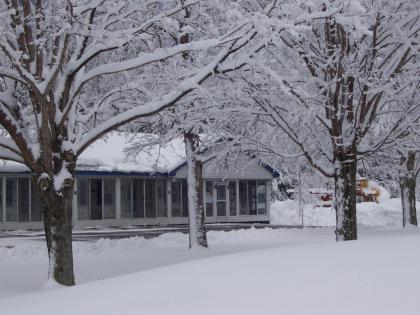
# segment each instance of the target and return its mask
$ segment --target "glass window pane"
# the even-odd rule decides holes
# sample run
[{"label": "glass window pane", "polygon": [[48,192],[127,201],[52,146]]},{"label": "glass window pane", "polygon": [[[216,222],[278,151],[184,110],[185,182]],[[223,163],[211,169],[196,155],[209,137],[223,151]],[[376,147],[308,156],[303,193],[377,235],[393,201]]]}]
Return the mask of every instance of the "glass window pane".
[{"label": "glass window pane", "polygon": [[245,181],[239,181],[239,209],[240,215],[248,215],[249,213],[248,209],[247,194],[247,182]]},{"label": "glass window pane", "polygon": [[17,179],[15,178],[7,178],[6,181],[6,221],[17,221]]},{"label": "glass window pane", "polygon": [[188,187],[186,178],[181,180],[182,186],[182,216],[184,217],[188,217]]},{"label": "glass window pane", "polygon": [[152,218],[156,217],[156,181],[154,180],[145,180],[145,213],[147,218]]},{"label": "glass window pane", "polygon": [[104,204],[104,219],[111,219],[116,217],[115,196],[115,179],[104,179],[103,182],[103,186],[104,194],[103,192]]},{"label": "glass window pane", "polygon": [[41,221],[42,213],[42,208],[41,199],[39,191],[39,187],[36,183],[32,182],[31,189],[31,196],[32,200],[31,201],[31,221]]},{"label": "glass window pane", "polygon": [[256,181],[248,181],[248,196],[249,214],[251,215],[255,215],[257,214],[256,203]]},{"label": "glass window pane", "polygon": [[206,186],[205,188],[206,196],[205,194],[206,210],[206,216],[213,216],[213,182],[211,181],[206,181],[205,186]]},{"label": "glass window pane", "polygon": [[217,197],[217,216],[226,216],[226,204],[227,206],[226,197],[226,185],[224,184],[217,184],[215,185]]},{"label": "glass window pane", "polygon": [[173,180],[171,183],[171,195],[172,213],[172,217],[180,217],[181,215],[181,188],[181,181],[179,180]]},{"label": "glass window pane", "polygon": [[264,181],[258,181],[257,190],[257,213],[260,215],[265,215],[266,213],[266,185]]},{"label": "glass window pane", "polygon": [[217,199],[221,201],[225,201],[226,199],[226,185],[224,184],[218,184],[216,185],[215,185],[217,193]]},{"label": "glass window pane", "polygon": [[226,216],[226,201],[218,201],[217,204],[217,216]]},{"label": "glass window pane", "polygon": [[98,179],[91,179],[90,182],[90,219],[94,220],[98,220],[102,219],[102,180]]},{"label": "glass window pane", "polygon": [[29,179],[27,178],[18,178],[18,218],[19,222],[28,222],[29,220]]},{"label": "glass window pane", "polygon": [[124,218],[131,218],[133,217],[132,208],[132,180],[130,179],[126,179],[122,178],[120,181],[121,207],[121,217]]},{"label": "glass window pane", "polygon": [[144,194],[144,180],[142,179],[134,179],[133,182],[133,217],[136,218],[144,218],[144,205],[145,201]]},{"label": "glass window pane", "polygon": [[229,200],[230,216],[235,216],[236,214],[236,182],[232,181],[230,182],[229,183]]},{"label": "glass window pane", "polygon": [[157,206],[157,216],[160,217],[167,217],[167,197],[166,180],[157,180],[156,182],[156,186]]},{"label": "glass window pane", "polygon": [[78,218],[79,220],[89,219],[89,180],[85,178],[81,178],[77,179],[77,198]]}]

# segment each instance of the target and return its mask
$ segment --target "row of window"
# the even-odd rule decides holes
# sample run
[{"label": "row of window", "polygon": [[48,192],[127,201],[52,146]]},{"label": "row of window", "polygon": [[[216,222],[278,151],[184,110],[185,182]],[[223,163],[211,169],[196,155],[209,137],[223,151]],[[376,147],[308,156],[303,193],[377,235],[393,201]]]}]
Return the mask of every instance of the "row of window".
[{"label": "row of window", "polygon": [[121,179],[121,218],[146,218],[165,217],[168,215],[167,210],[167,193],[166,180]]},{"label": "row of window", "polygon": [[[122,178],[120,181],[120,194],[121,218],[145,218],[168,217],[167,189],[167,184],[166,180],[157,179],[128,179]],[[96,220],[101,219],[112,219],[116,217],[115,179],[90,179],[84,178],[78,180],[77,188],[78,192],[77,196],[78,204],[78,219]],[[186,180],[176,180],[171,182],[172,200],[172,217],[188,216]]]},{"label": "row of window", "polygon": [[[41,221],[41,212],[40,201],[38,195],[34,193],[34,189],[30,178],[24,177],[17,178],[13,177],[8,177],[4,178],[0,178],[0,222],[4,221],[11,222],[22,222]],[[5,197],[3,200],[3,193]]]},{"label": "row of window", "polygon": [[[266,215],[266,181],[249,180],[221,182],[205,181],[205,213],[207,217],[218,216],[238,216],[237,205],[239,205],[239,215]],[[145,218],[168,217],[167,184],[166,180],[154,179],[126,179],[122,178],[120,184],[121,218]],[[112,219],[116,217],[115,180],[111,179],[78,179],[78,219],[98,220],[103,219]],[[172,217],[188,217],[187,183],[185,179],[175,179],[170,181],[170,194],[172,210]]]},{"label": "row of window", "polygon": [[215,203],[217,217],[218,216],[226,216],[228,212],[230,216],[237,216],[237,205],[239,201],[239,215],[264,215],[267,213],[266,196],[266,185],[265,181],[249,180],[239,180],[237,188],[237,182],[235,181],[224,182],[220,183],[211,181],[206,181],[205,186],[205,204],[206,216],[214,216],[214,210],[213,208]]},{"label": "row of window", "polygon": [[[218,216],[255,215],[266,215],[266,181],[246,180],[222,182],[205,181],[204,202],[206,217]],[[166,180],[158,179],[151,179],[121,178],[120,183],[121,218],[152,218],[168,216],[168,188]],[[0,222],[4,220],[11,222],[41,221],[41,211],[39,197],[34,191],[30,178],[11,178],[0,179]],[[77,192],[78,220],[89,220],[116,219],[116,194],[115,179],[109,178],[100,179],[86,178],[78,178],[77,183]],[[172,212],[172,217],[188,217],[187,183],[185,179],[175,179],[170,181],[170,193]]]}]

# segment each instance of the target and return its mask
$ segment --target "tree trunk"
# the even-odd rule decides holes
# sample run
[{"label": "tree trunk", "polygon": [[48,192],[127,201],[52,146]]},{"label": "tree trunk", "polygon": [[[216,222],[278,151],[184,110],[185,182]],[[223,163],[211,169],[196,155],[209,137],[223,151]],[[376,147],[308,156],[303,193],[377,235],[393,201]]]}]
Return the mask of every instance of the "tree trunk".
[{"label": "tree trunk", "polygon": [[49,281],[53,281],[62,285],[71,286],[75,284],[73,265],[72,240],[72,205],[74,182],[74,177],[66,180],[61,190],[58,193],[54,188],[53,182],[40,174],[37,179],[40,187],[38,191],[40,195],[42,204],[42,210],[49,260]]},{"label": "tree trunk", "polygon": [[415,194],[416,188],[416,179],[415,170],[416,152],[410,151],[407,156],[403,157],[401,165],[402,169],[400,175],[400,183],[401,197],[403,217],[403,227],[412,226],[417,226],[416,205],[416,198]]},{"label": "tree trunk", "polygon": [[203,201],[203,190],[202,167],[202,162],[196,158],[196,154],[198,147],[199,136],[189,132],[184,134],[184,140],[186,149],[187,165],[188,202],[189,224],[189,248],[192,248],[196,246],[207,248],[208,247],[205,223],[205,219]]},{"label": "tree trunk", "polygon": [[355,155],[346,155],[336,162],[335,178],[335,186],[334,205],[336,212],[336,240],[338,241],[357,240],[356,198],[356,181],[357,163],[355,159]]}]

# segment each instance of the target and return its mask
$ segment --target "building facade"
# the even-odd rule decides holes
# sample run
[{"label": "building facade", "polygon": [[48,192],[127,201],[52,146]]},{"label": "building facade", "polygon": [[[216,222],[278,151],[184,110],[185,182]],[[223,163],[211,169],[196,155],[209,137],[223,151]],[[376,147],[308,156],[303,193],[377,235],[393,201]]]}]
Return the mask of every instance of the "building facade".
[{"label": "building facade", "polygon": [[[76,172],[76,181],[73,202],[73,226],[78,227],[88,227],[107,226],[118,227],[144,225],[186,224],[188,220],[187,181],[187,165],[178,161],[178,166],[170,168],[163,172],[153,171],[145,172],[143,167],[141,172],[105,168],[91,163],[82,163]],[[220,168],[213,158],[203,164],[203,197],[207,223],[228,222],[269,222],[269,200],[272,179],[278,175],[267,167],[262,166],[256,161],[244,155],[235,160],[235,166]],[[25,169],[6,166],[0,167],[0,229],[39,229],[43,227],[39,198],[34,192],[31,174]]]}]

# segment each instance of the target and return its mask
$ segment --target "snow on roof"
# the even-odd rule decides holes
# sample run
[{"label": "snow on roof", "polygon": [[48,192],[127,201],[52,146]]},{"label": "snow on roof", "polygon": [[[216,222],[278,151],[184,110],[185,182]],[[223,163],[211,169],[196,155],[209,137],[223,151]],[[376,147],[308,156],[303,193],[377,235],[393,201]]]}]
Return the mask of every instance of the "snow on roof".
[{"label": "snow on roof", "polygon": [[[116,132],[110,134],[103,138],[96,141],[85,150],[78,159],[77,166],[78,171],[124,172],[131,173],[131,172],[142,173],[166,173],[173,170],[185,162],[185,148],[183,139],[179,138],[173,140],[164,145],[154,145],[142,151],[137,156],[126,157],[124,150],[130,146],[129,139],[125,134]],[[26,166],[15,162],[7,161],[0,164],[0,172],[8,172],[8,173],[29,171]]]},{"label": "snow on roof", "polygon": [[78,160],[78,169],[83,170],[113,171],[126,172],[145,172],[149,173],[158,172],[169,172],[181,164],[185,162],[185,149],[183,140],[179,138],[173,140],[163,145],[155,145],[141,151],[138,155],[127,158],[124,149],[130,146],[128,137],[123,134],[113,133],[104,139],[100,139],[87,148],[81,155]]}]

